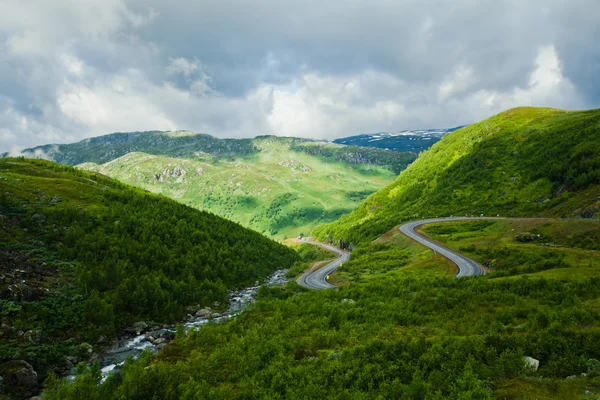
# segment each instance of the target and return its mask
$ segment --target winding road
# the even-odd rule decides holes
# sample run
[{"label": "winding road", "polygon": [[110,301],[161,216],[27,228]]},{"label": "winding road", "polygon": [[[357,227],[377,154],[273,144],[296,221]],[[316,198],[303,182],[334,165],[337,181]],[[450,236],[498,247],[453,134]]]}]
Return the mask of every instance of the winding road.
[{"label": "winding road", "polygon": [[485,274],[484,268],[479,264],[473,260],[430,239],[416,232],[414,228],[427,224],[442,222],[487,219],[498,219],[491,217],[450,217],[446,218],[439,218],[416,221],[409,222],[404,224],[399,227],[400,232],[412,239],[424,245],[445,257],[458,266],[460,272],[455,276],[458,278],[462,277],[477,276]]},{"label": "winding road", "polygon": [[[412,239],[422,244],[445,257],[458,266],[459,271],[456,278],[484,275],[486,271],[479,263],[424,236],[416,232],[415,228],[427,224],[443,222],[472,220],[489,219],[500,219],[493,217],[447,217],[422,220],[409,222],[404,224],[399,227],[400,232]],[[330,284],[327,280],[327,276],[331,274],[350,258],[350,253],[329,245],[312,241],[305,241],[307,243],[319,246],[334,253],[338,254],[339,257],[325,266],[316,270],[309,269],[297,278],[297,282],[304,287],[318,290],[336,288],[337,286]]]},{"label": "winding road", "polygon": [[338,258],[324,266],[316,270],[309,269],[300,276],[297,279],[298,284],[307,288],[320,290],[325,289],[338,288],[336,286],[327,282],[327,276],[331,274],[350,258],[350,253],[348,252],[326,244],[312,241],[305,241],[307,243],[319,246],[334,253],[338,254]]}]

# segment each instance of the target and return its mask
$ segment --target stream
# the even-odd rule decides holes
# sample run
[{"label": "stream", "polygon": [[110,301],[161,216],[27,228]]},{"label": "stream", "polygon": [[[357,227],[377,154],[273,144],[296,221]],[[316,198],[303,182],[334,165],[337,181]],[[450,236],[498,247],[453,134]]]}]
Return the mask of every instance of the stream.
[{"label": "stream", "polygon": [[[129,335],[121,337],[118,341],[118,346],[100,355],[100,361],[102,376],[103,383],[111,372],[119,369],[126,361],[129,357],[138,358],[142,351],[149,350],[154,353],[158,351],[174,338],[175,334],[175,326],[168,326],[160,329],[143,333],[133,336]],[[230,292],[228,296],[228,306],[225,312],[219,313],[213,313],[208,316],[193,316],[184,321],[183,324],[186,331],[192,328],[198,328],[211,321],[214,322],[230,319],[241,313],[246,306],[255,301],[257,292],[261,285],[257,285]],[[284,276],[288,270],[278,270],[271,275],[264,284],[266,286],[283,284],[290,280]],[[69,375],[68,379],[73,380],[75,375]]]}]

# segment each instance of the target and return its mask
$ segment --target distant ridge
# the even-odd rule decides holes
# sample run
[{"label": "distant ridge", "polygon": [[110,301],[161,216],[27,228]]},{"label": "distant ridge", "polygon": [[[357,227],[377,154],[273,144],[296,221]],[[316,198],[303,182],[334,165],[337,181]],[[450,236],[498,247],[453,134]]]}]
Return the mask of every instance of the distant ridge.
[{"label": "distant ridge", "polygon": [[395,132],[382,132],[358,135],[342,138],[334,139],[334,143],[357,146],[372,147],[402,152],[413,152],[417,153],[427,149],[440,140],[446,134],[465,127],[464,125],[452,128],[444,129],[432,129],[406,130]]}]

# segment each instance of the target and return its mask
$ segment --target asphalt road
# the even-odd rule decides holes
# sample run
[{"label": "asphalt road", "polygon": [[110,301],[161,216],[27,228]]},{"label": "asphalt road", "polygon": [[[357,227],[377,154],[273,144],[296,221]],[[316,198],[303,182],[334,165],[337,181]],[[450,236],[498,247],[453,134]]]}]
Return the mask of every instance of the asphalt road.
[{"label": "asphalt road", "polygon": [[321,290],[335,288],[338,286],[328,283],[326,277],[334,272],[343,263],[347,262],[350,257],[350,253],[348,252],[326,244],[310,241],[306,241],[306,243],[316,245],[338,254],[338,258],[326,265],[316,270],[317,271],[308,270],[301,275],[297,280],[298,284],[307,288]]},{"label": "asphalt road", "polygon": [[497,219],[488,217],[451,217],[447,218],[437,218],[410,222],[402,225],[398,228],[402,233],[447,258],[458,266],[459,272],[455,277],[463,277],[483,275],[485,271],[482,266],[473,260],[417,233],[414,229],[419,226],[432,223],[454,221],[485,219]]},{"label": "asphalt road", "polygon": [[[447,218],[439,218],[414,221],[402,225],[398,228],[402,233],[447,258],[458,266],[459,272],[456,277],[478,276],[485,274],[484,268],[479,264],[473,260],[417,233],[414,229],[422,225],[440,222],[486,219],[498,219],[493,217],[449,217]],[[350,253],[329,245],[312,241],[304,241],[307,243],[319,246],[338,254],[338,258],[315,271],[309,270],[305,271],[301,276],[297,278],[297,282],[304,287],[318,290],[336,288],[336,286],[327,282],[326,277],[331,274],[350,258]]]}]

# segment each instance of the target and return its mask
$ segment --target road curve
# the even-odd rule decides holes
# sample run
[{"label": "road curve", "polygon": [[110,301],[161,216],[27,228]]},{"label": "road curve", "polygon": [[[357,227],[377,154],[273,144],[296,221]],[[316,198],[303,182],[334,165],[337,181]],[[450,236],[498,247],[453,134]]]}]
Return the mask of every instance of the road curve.
[{"label": "road curve", "polygon": [[444,222],[470,220],[499,219],[492,217],[449,217],[447,218],[436,218],[409,222],[400,226],[399,229],[402,233],[447,258],[458,266],[459,271],[456,277],[478,276],[486,273],[482,266],[473,260],[434,241],[417,233],[414,229],[422,225],[440,222]]},{"label": "road curve", "polygon": [[336,288],[338,287],[326,281],[327,276],[329,275],[339,268],[341,264],[347,262],[350,257],[350,253],[348,252],[326,244],[312,241],[305,241],[307,243],[319,246],[334,253],[338,254],[338,258],[326,265],[314,271],[309,269],[297,278],[297,283],[307,288],[319,290],[326,289]]}]

